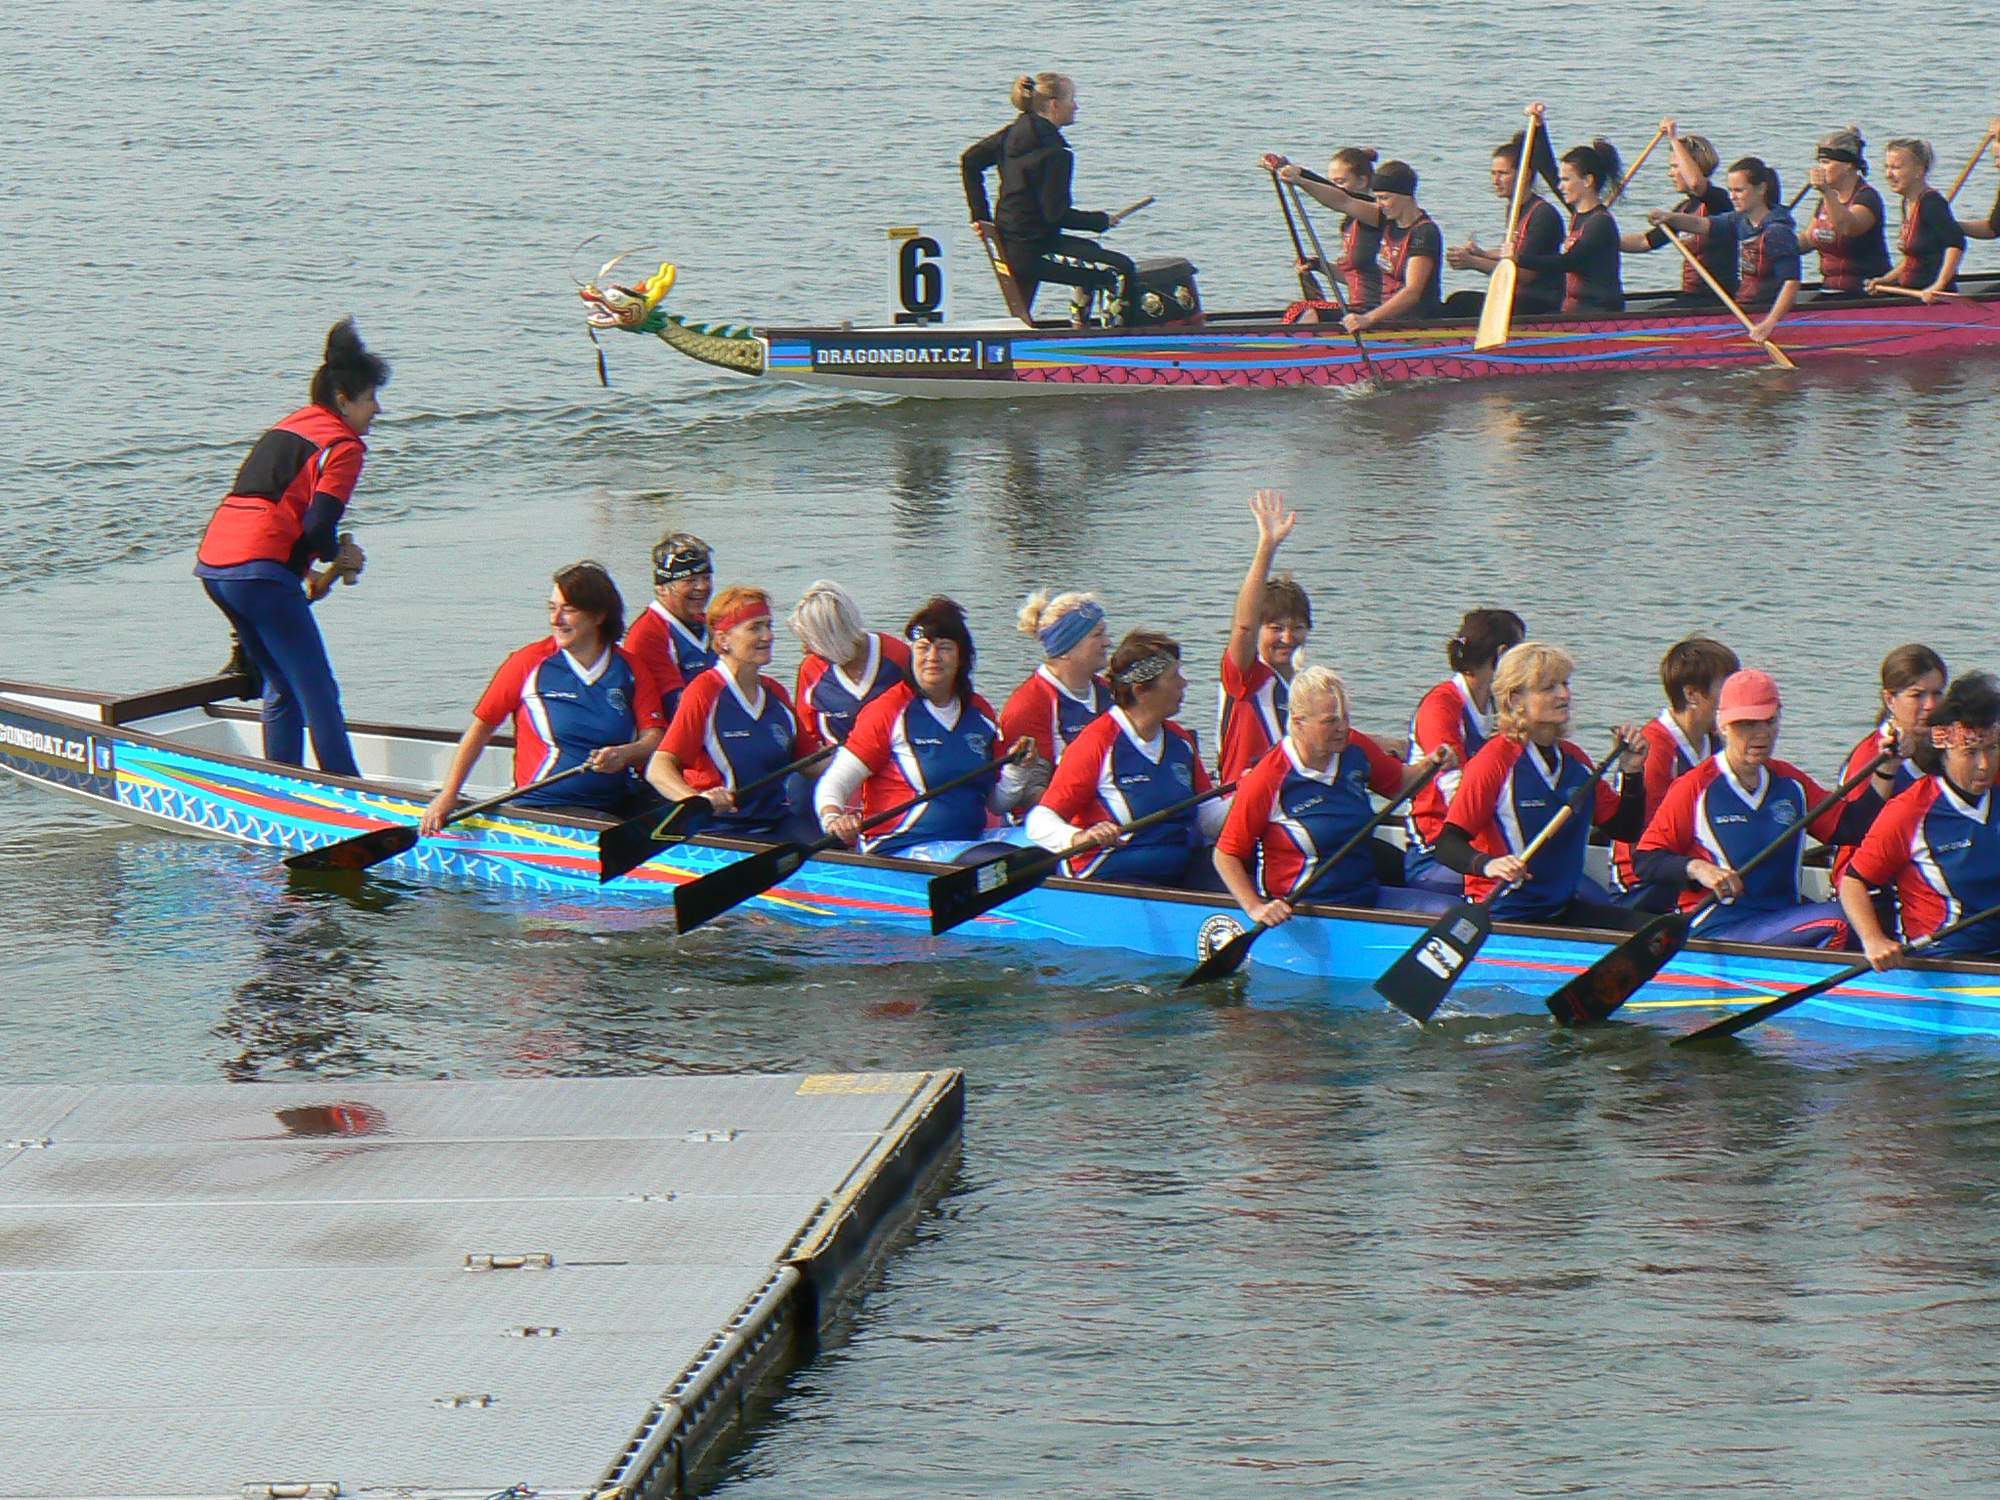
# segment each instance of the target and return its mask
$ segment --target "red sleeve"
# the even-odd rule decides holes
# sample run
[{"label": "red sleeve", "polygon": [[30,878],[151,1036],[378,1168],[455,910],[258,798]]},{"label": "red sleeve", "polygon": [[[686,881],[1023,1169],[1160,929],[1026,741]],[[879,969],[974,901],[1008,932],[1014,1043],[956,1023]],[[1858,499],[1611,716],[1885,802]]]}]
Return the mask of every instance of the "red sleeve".
[{"label": "red sleeve", "polygon": [[1032,676],[1012,693],[1002,710],[1000,725],[1002,737],[1010,744],[1024,737],[1033,739],[1042,760],[1054,760],[1051,718],[1045,697],[1038,689],[1038,680]]},{"label": "red sleeve", "polygon": [[911,655],[908,643],[898,637],[878,632],[883,659],[894,665],[900,672],[907,674],[911,665]]},{"label": "red sleeve", "polygon": [[1194,793],[1205,793],[1216,785],[1202,759],[1196,735],[1177,722],[1169,721],[1164,726],[1165,731],[1178,737],[1188,745],[1193,754],[1192,784]]},{"label": "red sleeve", "polygon": [[685,679],[666,634],[666,628],[650,608],[641,613],[627,630],[622,644],[629,653],[648,668],[662,697],[685,687]]},{"label": "red sleeve", "polygon": [[1414,717],[1412,734],[1419,757],[1445,744],[1463,752],[1463,718],[1456,689],[1447,683],[1433,688],[1421,701]]},{"label": "red sleeve", "polygon": [[1273,759],[1290,764],[1281,746],[1271,752],[1242,779],[1215,846],[1219,850],[1246,861],[1253,859],[1270,820],[1270,809],[1283,782],[1283,770],[1274,771]]},{"label": "red sleeve", "polygon": [[712,671],[705,671],[686,687],[660,749],[673,756],[683,770],[706,759],[705,741],[712,707],[722,684]]},{"label": "red sleeve", "polygon": [[1892,885],[1910,861],[1912,844],[1919,825],[1932,800],[1926,794],[1931,784],[1928,779],[1919,781],[1891,799],[1872,825],[1847,868],[1847,872],[1871,887]]},{"label": "red sleeve", "polygon": [[827,665],[822,658],[808,654],[802,660],[796,676],[794,701],[797,706],[798,729],[797,744],[800,757],[815,753],[825,745],[819,731],[817,716],[809,707],[811,691],[827,669]]},{"label": "red sleeve", "polygon": [[[1610,771],[1595,784],[1593,803],[1594,811],[1593,824],[1602,824],[1617,818],[1623,796],[1610,785]],[[1594,773],[1596,765],[1580,747],[1564,740],[1561,744],[1562,752],[1581,766],[1586,773]]]},{"label": "red sleeve", "polygon": [[521,706],[523,688],[530,673],[548,654],[539,650],[539,644],[512,653],[498,670],[473,709],[475,718],[495,728],[505,725]]},{"label": "red sleeve", "polygon": [[663,707],[663,693],[649,666],[633,653],[622,647],[613,647],[632,670],[635,684],[633,709],[635,721],[635,738],[655,729],[665,730],[666,723]]},{"label": "red sleeve", "polygon": [[1105,725],[1116,731],[1116,721],[1107,718],[1096,721],[1069,744],[1056,768],[1040,804],[1072,824],[1098,802],[1098,784],[1110,737],[1100,731]]},{"label": "red sleeve", "polygon": [[1503,752],[1509,742],[1496,738],[1481,748],[1464,767],[1458,787],[1446,811],[1445,822],[1462,830],[1474,842],[1494,824],[1500,790],[1508,768],[1508,759]]},{"label": "red sleeve", "polygon": [[1400,794],[1407,768],[1405,764],[1388,755],[1371,737],[1359,731],[1350,731],[1350,740],[1362,750],[1369,763],[1369,788],[1379,795],[1392,798]]},{"label": "red sleeve", "polygon": [[1702,778],[1689,774],[1674,780],[1635,848],[1639,850],[1659,850],[1692,857],[1700,853],[1694,836],[1693,811]]},{"label": "red sleeve", "polygon": [[360,475],[364,459],[364,445],[358,441],[339,441],[325,452],[313,493],[328,495],[345,505],[350,499]]},{"label": "red sleeve", "polygon": [[1220,678],[1225,695],[1232,699],[1240,700],[1250,697],[1273,676],[1272,669],[1259,658],[1254,659],[1247,672],[1239,671],[1230,654],[1226,650],[1222,658]]},{"label": "red sleeve", "polygon": [[864,764],[872,775],[880,772],[888,765],[890,757],[890,731],[894,718],[908,702],[907,694],[898,690],[891,690],[864,706],[857,715],[844,746]]},{"label": "red sleeve", "polygon": [[[1878,736],[1871,734],[1857,744],[1844,764],[1840,780],[1845,781],[1867,766],[1878,753]],[[1864,781],[1852,789],[1843,800],[1843,804],[1853,801],[1865,793],[1868,784]]]},{"label": "red sleeve", "polygon": [[[1670,737],[1662,733],[1650,732],[1646,736],[1649,749],[1648,757],[1644,769],[1644,779],[1647,815],[1649,820],[1658,812],[1676,779],[1674,768],[1679,750]],[[1649,726],[1649,730],[1656,730],[1657,722],[1655,726]]]},{"label": "red sleeve", "polygon": [[[1824,842],[1830,840],[1849,801],[1848,797],[1844,796],[1829,807],[1808,825],[1808,833]],[[1800,785],[1808,811],[1827,799],[1829,792],[1806,773],[1793,766],[1787,765],[1784,770]],[[1865,790],[1865,786],[1854,789],[1858,793]]]}]

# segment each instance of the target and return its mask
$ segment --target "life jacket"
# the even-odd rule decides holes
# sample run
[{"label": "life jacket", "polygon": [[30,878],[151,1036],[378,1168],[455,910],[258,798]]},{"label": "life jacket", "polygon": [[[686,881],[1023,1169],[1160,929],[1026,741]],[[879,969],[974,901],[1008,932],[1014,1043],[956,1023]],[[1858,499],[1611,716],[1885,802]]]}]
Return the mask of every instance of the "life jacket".
[{"label": "life jacket", "polygon": [[[1405,229],[1384,221],[1381,227],[1381,238],[1376,260],[1380,273],[1380,300],[1386,302],[1398,294],[1406,284],[1405,268],[1416,233],[1420,226],[1431,222],[1428,214],[1419,209],[1417,220]],[[1423,317],[1434,316],[1438,310],[1433,293],[1439,272],[1434,266],[1431,276],[1431,287],[1427,288],[1412,316]]]},{"label": "life jacket", "polygon": [[344,503],[350,497],[366,445],[334,410],[311,404],[283,419],[260,438],[240,468],[232,489],[213,514],[198,550],[199,562],[210,567],[232,567],[253,562],[276,562],[302,573],[308,560],[294,556],[303,533],[304,517],[315,493],[323,489]]},{"label": "life jacket", "polygon": [[[1747,306],[1774,299],[1778,288],[1769,284],[1772,275],[1771,256],[1762,225],[1757,233],[1741,241],[1739,247],[1739,284],[1737,298],[1740,304]],[[1766,226],[1772,221],[1767,217]]]},{"label": "life jacket", "polygon": [[[1335,269],[1345,280],[1351,311],[1367,312],[1379,305],[1383,298],[1383,281],[1377,261],[1381,236],[1380,225],[1367,225],[1350,216],[1344,222],[1342,255]],[[1367,247],[1370,240],[1374,240],[1374,248]]]},{"label": "life jacket", "polygon": [[[1820,251],[1822,283],[1826,290],[1859,292],[1866,280],[1886,273],[1889,267],[1882,200],[1872,186],[1862,180],[1852,198],[1844,201],[1850,206],[1859,205],[1871,208],[1876,220],[1871,229],[1859,236],[1842,236],[1833,231],[1823,197],[1816,208],[1810,229],[1812,243],[1806,247]],[[1829,237],[1825,242],[1819,238],[1823,233]]]}]

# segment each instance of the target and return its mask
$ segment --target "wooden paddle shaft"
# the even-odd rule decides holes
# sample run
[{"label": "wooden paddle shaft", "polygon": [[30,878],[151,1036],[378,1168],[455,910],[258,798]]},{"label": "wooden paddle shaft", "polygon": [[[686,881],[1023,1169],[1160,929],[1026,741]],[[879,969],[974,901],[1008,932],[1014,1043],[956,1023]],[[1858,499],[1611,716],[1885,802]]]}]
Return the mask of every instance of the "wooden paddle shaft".
[{"label": "wooden paddle shaft", "polygon": [[[1350,311],[1338,273],[1326,258],[1314,224],[1296,185],[1288,185],[1299,217],[1313,245],[1316,258],[1327,270],[1329,284],[1333,291],[1336,302],[1346,316]],[[1362,336],[1358,330],[1347,330],[1357,350],[1360,363],[1368,380],[1372,382],[1376,380],[1376,372]]]},{"label": "wooden paddle shaft", "polygon": [[1961,171],[1946,196],[1946,203],[1952,203],[1984,154],[1987,146],[1993,139],[1993,134],[1990,128],[1980,138],[1965,166]]},{"label": "wooden paddle shaft", "polygon": [[1515,185],[1511,198],[1505,233],[1501,248],[1503,256],[1512,249],[1521,211],[1525,200],[1527,182],[1533,171],[1533,151],[1536,135],[1542,121],[1538,115],[1530,114],[1523,134],[1520,159],[1517,164]]},{"label": "wooden paddle shaft", "polygon": [[1614,187],[1604,204],[1607,209],[1615,204],[1654,150],[1667,133],[1666,126],[1663,124],[1632,165]]},{"label": "wooden paddle shaft", "polygon": [[[1592,796],[1613,763],[1625,751],[1623,737],[1615,737],[1612,750],[1594,770],[1586,784],[1568,799],[1552,818],[1529,842],[1519,855],[1524,865],[1533,859],[1540,849],[1561,830],[1575,813],[1583,798]],[[1504,888],[1496,885],[1495,891],[1487,897],[1489,903]]]},{"label": "wooden paddle shaft", "polygon": [[[1743,325],[1747,331],[1754,331],[1756,324],[1695,254],[1688,249],[1677,234],[1670,231],[1667,235],[1667,243],[1673,245],[1695,270],[1715,295]],[[1766,339],[1762,344],[1773,360],[1788,369],[1797,368],[1779,346]]]},{"label": "wooden paddle shaft", "polygon": [[1109,216],[1110,221],[1107,228],[1115,227],[1134,214],[1153,204],[1156,200],[1154,195],[1148,195]]},{"label": "wooden paddle shaft", "polygon": [[[1900,296],[1912,299],[1921,299],[1926,295],[1922,289],[1910,288],[1892,284],[1879,284],[1872,288],[1874,292]],[[1933,297],[1954,300],[1979,300],[1961,292],[1939,290],[1929,294]]]}]

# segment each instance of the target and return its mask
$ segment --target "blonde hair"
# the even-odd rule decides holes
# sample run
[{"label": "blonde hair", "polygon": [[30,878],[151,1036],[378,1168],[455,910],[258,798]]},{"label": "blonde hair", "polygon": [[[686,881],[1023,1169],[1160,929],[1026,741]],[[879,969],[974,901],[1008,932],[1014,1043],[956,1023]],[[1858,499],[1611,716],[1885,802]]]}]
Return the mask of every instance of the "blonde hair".
[{"label": "blonde hair", "polygon": [[1048,590],[1040,589],[1029,595],[1017,615],[1017,629],[1030,637],[1038,637],[1040,632],[1086,604],[1102,604],[1094,593],[1072,591],[1051,596]]},{"label": "blonde hair", "polygon": [[1025,114],[1045,102],[1052,102],[1074,94],[1074,82],[1066,75],[1049,70],[1038,74],[1020,76],[1012,85],[1010,96],[1013,107]]},{"label": "blonde hair", "polygon": [[1537,641],[1524,641],[1505,652],[1500,658],[1492,683],[1492,693],[1499,732],[1514,740],[1526,738],[1527,721],[1522,701],[1528,693],[1554,686],[1569,679],[1576,668],[1573,658],[1560,648]]},{"label": "blonde hair", "polygon": [[1719,162],[1719,154],[1711,141],[1703,135],[1690,133],[1679,137],[1680,143],[1699,173],[1704,177],[1713,175]]},{"label": "blonde hair", "polygon": [[830,580],[819,580],[811,584],[796,605],[789,619],[790,628],[808,651],[835,665],[843,664],[861,650],[866,640],[866,628],[858,604],[842,586]]},{"label": "blonde hair", "polygon": [[1349,706],[1349,695],[1343,679],[1333,668],[1323,665],[1311,665],[1296,671],[1289,685],[1288,698],[1291,712],[1297,714],[1303,701],[1325,698],[1337,701],[1344,713]]},{"label": "blonde hair", "polygon": [[1935,160],[1933,148],[1927,140],[1915,138],[1896,138],[1887,142],[1884,148],[1885,157],[1888,151],[1902,151],[1917,161],[1922,171],[1927,175],[1932,168]]}]

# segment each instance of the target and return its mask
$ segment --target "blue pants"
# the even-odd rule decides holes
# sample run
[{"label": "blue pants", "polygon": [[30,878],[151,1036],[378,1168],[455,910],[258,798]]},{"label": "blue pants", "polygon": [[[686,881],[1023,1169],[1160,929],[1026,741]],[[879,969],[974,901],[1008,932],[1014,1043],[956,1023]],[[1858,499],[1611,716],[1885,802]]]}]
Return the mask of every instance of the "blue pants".
[{"label": "blue pants", "polygon": [[309,728],[319,768],[326,773],[359,777],[336,685],[310,606],[300,584],[259,578],[203,579],[207,594],[227,618],[264,679],[262,717],[265,759],[278,764],[302,766],[305,729]]},{"label": "blue pants", "polygon": [[1404,868],[1407,887],[1442,894],[1447,898],[1447,904],[1462,899],[1464,890],[1463,876],[1438,862],[1432,852],[1421,848],[1413,841],[1405,847]]},{"label": "blue pants", "polygon": [[1736,912],[1730,904],[1717,907],[1693,930],[1696,936],[1721,940],[1804,948],[1822,948],[1844,933],[1844,916],[1838,902],[1822,902]]}]

